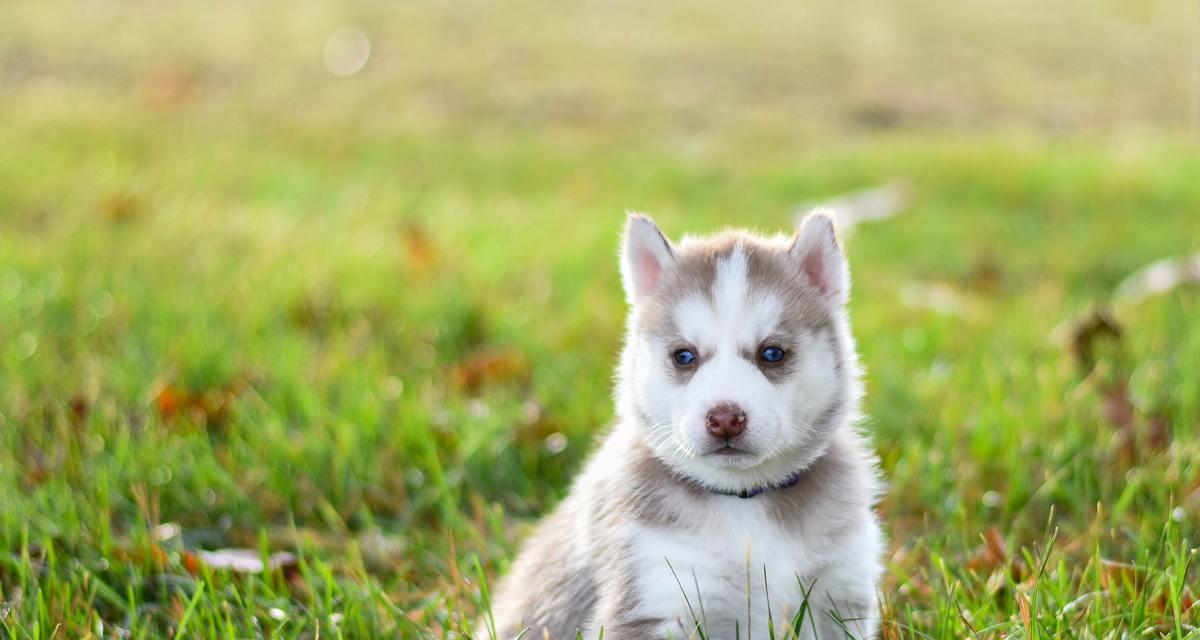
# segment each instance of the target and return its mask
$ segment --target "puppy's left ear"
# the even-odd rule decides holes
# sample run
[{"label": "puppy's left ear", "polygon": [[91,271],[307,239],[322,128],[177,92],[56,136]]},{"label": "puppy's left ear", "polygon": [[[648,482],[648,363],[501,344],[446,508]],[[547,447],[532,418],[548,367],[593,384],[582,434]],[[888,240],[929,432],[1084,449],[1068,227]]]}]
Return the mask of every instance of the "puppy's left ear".
[{"label": "puppy's left ear", "polygon": [[790,254],[799,266],[805,279],[822,294],[824,298],[837,307],[845,305],[848,300],[850,283],[848,268],[846,260],[835,234],[834,224],[828,212],[821,210],[816,210],[805,218],[790,250]]},{"label": "puppy's left ear", "polygon": [[645,215],[629,212],[625,230],[621,254],[621,270],[628,299],[632,306],[636,306],[653,293],[658,286],[664,273],[671,267],[674,261],[674,252],[670,242],[662,234],[652,219]]}]

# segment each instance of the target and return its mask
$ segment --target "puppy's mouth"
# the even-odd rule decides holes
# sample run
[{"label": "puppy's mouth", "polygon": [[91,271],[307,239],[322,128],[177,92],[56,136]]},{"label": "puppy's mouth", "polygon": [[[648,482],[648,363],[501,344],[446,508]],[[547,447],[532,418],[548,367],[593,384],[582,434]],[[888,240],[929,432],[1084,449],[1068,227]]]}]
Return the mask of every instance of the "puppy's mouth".
[{"label": "puppy's mouth", "polygon": [[736,443],[728,441],[722,442],[715,442],[702,454],[706,457],[724,459],[731,459],[755,455],[754,452]]},{"label": "puppy's mouth", "polygon": [[728,442],[719,442],[712,444],[708,450],[702,455],[702,459],[710,466],[721,469],[736,470],[744,469],[759,463],[759,454],[752,450],[746,448],[742,445]]}]

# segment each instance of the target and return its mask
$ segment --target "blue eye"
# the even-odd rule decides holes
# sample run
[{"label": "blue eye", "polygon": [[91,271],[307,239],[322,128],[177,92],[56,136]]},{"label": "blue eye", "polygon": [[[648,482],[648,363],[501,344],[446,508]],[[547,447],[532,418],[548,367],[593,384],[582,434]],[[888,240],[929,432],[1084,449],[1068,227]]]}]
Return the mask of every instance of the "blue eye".
[{"label": "blue eye", "polygon": [[770,363],[778,363],[782,361],[786,354],[781,348],[771,346],[763,349],[760,354],[760,358],[765,362]]},{"label": "blue eye", "polygon": [[693,351],[685,349],[674,351],[673,357],[674,361],[677,365],[684,366],[692,365],[695,361],[696,357]]}]

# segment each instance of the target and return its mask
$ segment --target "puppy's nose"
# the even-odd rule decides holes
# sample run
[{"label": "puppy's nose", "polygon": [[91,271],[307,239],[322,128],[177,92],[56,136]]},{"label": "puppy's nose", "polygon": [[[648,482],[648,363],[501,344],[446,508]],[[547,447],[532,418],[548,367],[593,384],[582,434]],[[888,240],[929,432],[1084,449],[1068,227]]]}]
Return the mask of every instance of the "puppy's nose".
[{"label": "puppy's nose", "polygon": [[736,403],[722,402],[709,411],[706,417],[706,423],[707,431],[713,436],[723,438],[732,438],[741,434],[746,430],[747,418],[743,410]]}]

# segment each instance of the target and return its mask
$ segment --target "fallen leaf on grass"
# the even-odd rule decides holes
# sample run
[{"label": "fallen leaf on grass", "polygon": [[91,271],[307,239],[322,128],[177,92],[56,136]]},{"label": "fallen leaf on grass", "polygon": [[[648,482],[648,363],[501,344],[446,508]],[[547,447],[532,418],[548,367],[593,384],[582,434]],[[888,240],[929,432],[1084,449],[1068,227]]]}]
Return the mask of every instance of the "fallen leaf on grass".
[{"label": "fallen leaf on grass", "polygon": [[1129,396],[1128,383],[1123,380],[1110,385],[1102,391],[1101,415],[1115,430],[1114,444],[1123,465],[1127,467],[1133,465],[1137,458],[1137,440],[1134,428],[1135,408]]},{"label": "fallen leaf on grass", "polygon": [[[1140,416],[1130,396],[1130,367],[1121,365],[1123,329],[1112,310],[1105,306],[1096,306],[1072,323],[1069,329],[1057,328],[1054,333],[1069,332],[1070,348],[1085,377],[1090,376],[1100,360],[1097,352],[1106,341],[1116,349],[1108,353],[1115,358],[1100,388],[1101,400],[1100,415],[1116,429],[1115,443],[1123,463],[1131,465],[1137,462],[1139,444],[1151,451],[1161,451],[1168,446],[1170,438],[1169,422],[1163,414]],[[1138,302],[1149,296],[1167,291],[1184,283],[1200,283],[1200,253],[1193,256],[1161,260],[1139,270],[1125,279],[1115,290],[1113,296],[1115,302],[1127,305]]]},{"label": "fallen leaf on grass", "polygon": [[[1124,464],[1131,465],[1138,461],[1138,448],[1140,444],[1150,451],[1161,451],[1167,447],[1170,437],[1168,420],[1161,414],[1149,415],[1139,413],[1130,393],[1130,366],[1125,361],[1123,339],[1124,329],[1108,307],[1099,306],[1090,309],[1077,320],[1059,326],[1053,333],[1061,340],[1065,337],[1069,343],[1071,352],[1084,378],[1091,377],[1100,397],[1099,413],[1101,418],[1115,429],[1114,444]],[[1099,364],[1105,364],[1099,375],[1094,375]]]},{"label": "fallen leaf on grass", "polygon": [[530,367],[527,358],[517,350],[510,348],[504,348],[479,352],[459,364],[452,373],[455,385],[462,389],[473,392],[488,384],[526,381],[530,373]]},{"label": "fallen leaf on grass", "polygon": [[1007,564],[1009,559],[1007,547],[1002,534],[997,526],[992,526],[982,534],[983,547],[977,551],[967,564],[971,569],[989,571]]},{"label": "fallen leaf on grass", "polygon": [[79,425],[85,422],[90,410],[90,405],[87,399],[82,394],[76,394],[71,397],[68,404],[73,421],[75,425]]},{"label": "fallen leaf on grass", "polygon": [[108,194],[101,199],[99,206],[101,213],[110,221],[118,223],[128,222],[141,216],[144,212],[145,208],[140,198],[129,192],[120,191]]},{"label": "fallen leaf on grass", "polygon": [[228,417],[228,412],[233,399],[231,394],[223,390],[212,390],[195,393],[180,389],[167,387],[156,396],[156,406],[164,419],[172,420],[179,416],[185,416],[198,423],[209,425],[223,425]]},{"label": "fallen leaf on grass", "polygon": [[162,418],[169,422],[179,418],[187,418],[196,424],[208,427],[223,427],[227,422],[236,399],[244,391],[245,383],[235,382],[222,387],[199,391],[193,391],[180,386],[163,385],[153,395],[153,404]]},{"label": "fallen leaf on grass", "polygon": [[965,286],[980,293],[993,294],[1000,289],[1003,278],[1003,272],[1000,261],[993,255],[986,253],[976,256],[965,278]]},{"label": "fallen leaf on grass", "polygon": [[169,66],[157,69],[146,77],[144,84],[145,95],[148,102],[159,107],[176,107],[187,101],[194,92],[196,81],[196,74],[190,70],[179,66]]},{"label": "fallen leaf on grass", "polygon": [[164,387],[155,395],[154,402],[156,407],[163,418],[169,420],[175,417],[190,400],[190,394],[184,390],[172,387]]},{"label": "fallen leaf on grass", "polygon": [[1141,573],[1138,567],[1132,564],[1106,559],[1101,559],[1100,574],[1101,585],[1106,589],[1110,590],[1125,585],[1136,585]]},{"label": "fallen leaf on grass", "polygon": [[114,550],[113,558],[124,564],[142,566],[148,565],[160,570],[168,563],[168,554],[162,547],[156,544],[149,544],[130,548],[118,548]]},{"label": "fallen leaf on grass", "polygon": [[402,227],[401,236],[404,249],[409,262],[419,270],[427,270],[435,264],[438,257],[438,252],[427,231],[424,226],[416,222],[409,222]]},{"label": "fallen leaf on grass", "polygon": [[983,533],[983,539],[985,543],[988,557],[992,558],[998,564],[1007,562],[1009,557],[1007,546],[1004,540],[1003,536],[998,527],[992,526]]},{"label": "fallen leaf on grass", "polygon": [[1018,592],[1016,596],[1018,604],[1019,612],[1022,623],[1025,629],[1032,630],[1031,625],[1032,621],[1030,607],[1028,600],[1024,594]]},{"label": "fallen leaf on grass", "polygon": [[1000,593],[1007,586],[1010,579],[1019,583],[1027,577],[1026,566],[1019,555],[1015,556],[1010,554],[1002,532],[997,526],[991,526],[981,534],[982,545],[968,561],[968,569],[988,575],[986,586],[987,592],[993,595]]},{"label": "fallen leaf on grass", "polygon": [[1105,388],[1102,394],[1103,399],[1102,412],[1104,419],[1121,432],[1130,431],[1133,427],[1135,415],[1135,407],[1129,396],[1128,384],[1118,383]]},{"label": "fallen leaf on grass", "polygon": [[1109,308],[1100,306],[1091,309],[1078,319],[1068,325],[1057,328],[1055,334],[1066,334],[1072,354],[1086,376],[1094,369],[1096,362],[1096,352],[1101,341],[1111,341],[1120,344],[1124,331]]},{"label": "fallen leaf on grass", "polygon": [[1101,415],[1115,430],[1115,444],[1118,449],[1121,460],[1127,466],[1136,463],[1139,458],[1139,451],[1156,452],[1165,450],[1170,440],[1170,432],[1167,419],[1161,415],[1146,416],[1138,413],[1135,405],[1130,397],[1129,382],[1124,380],[1115,382],[1105,387],[1101,393],[1102,398]]}]

